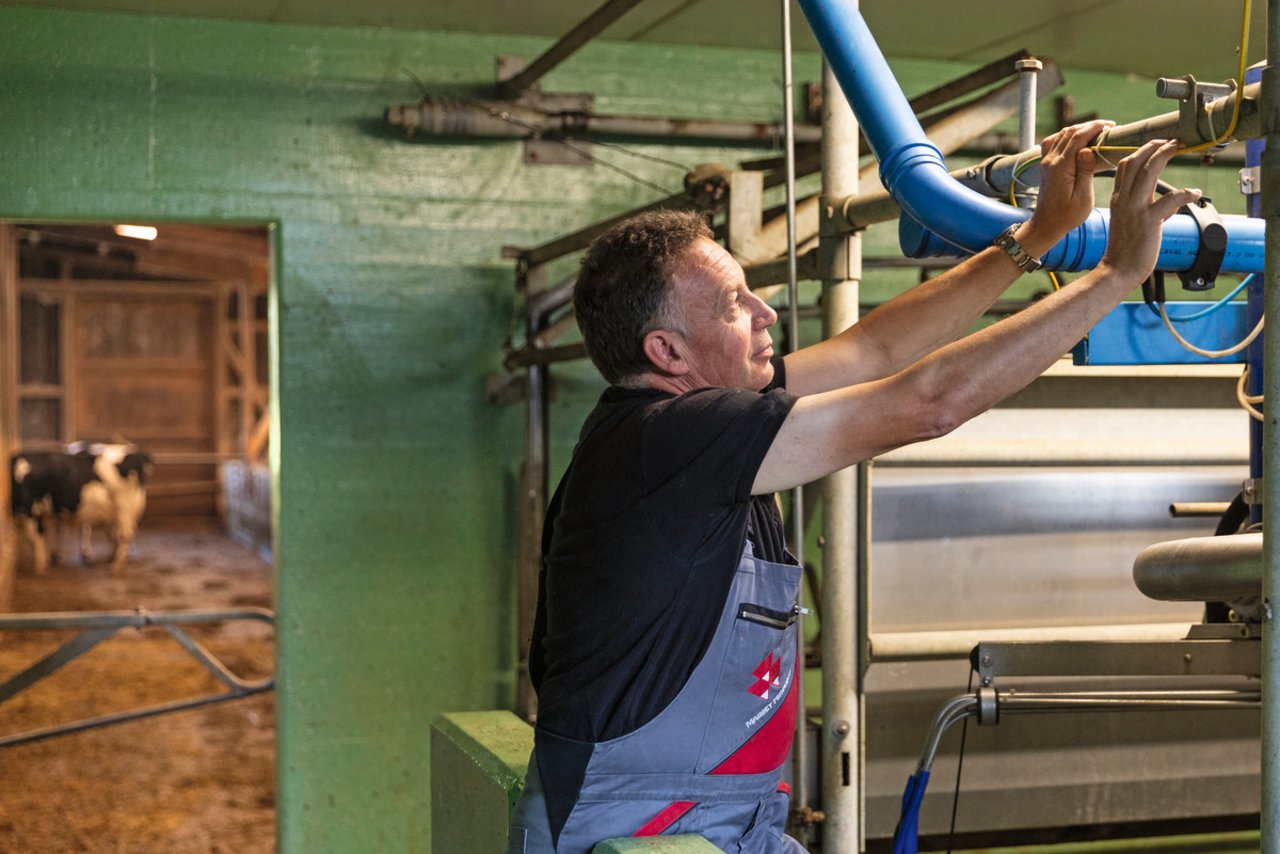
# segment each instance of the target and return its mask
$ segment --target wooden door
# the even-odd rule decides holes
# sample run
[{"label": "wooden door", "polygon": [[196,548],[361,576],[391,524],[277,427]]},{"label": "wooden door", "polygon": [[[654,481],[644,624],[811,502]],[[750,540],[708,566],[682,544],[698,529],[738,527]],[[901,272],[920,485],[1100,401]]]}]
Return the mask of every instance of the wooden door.
[{"label": "wooden door", "polygon": [[[100,290],[90,287],[77,290],[69,321],[71,350],[68,361],[68,415],[76,437],[89,440],[133,442],[159,457],[178,459],[185,455],[212,454],[216,449],[214,402],[215,392],[214,357],[215,302],[214,293]],[[211,464],[175,464],[156,467],[147,515],[212,515],[216,509],[216,492],[210,487],[217,477]],[[181,483],[194,488],[174,490]]]}]

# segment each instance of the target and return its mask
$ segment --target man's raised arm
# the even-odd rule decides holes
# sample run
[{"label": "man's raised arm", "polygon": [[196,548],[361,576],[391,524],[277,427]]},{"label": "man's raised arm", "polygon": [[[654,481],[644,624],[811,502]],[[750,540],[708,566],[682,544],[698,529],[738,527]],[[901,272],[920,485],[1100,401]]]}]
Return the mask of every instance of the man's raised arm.
[{"label": "man's raised arm", "polygon": [[[1096,269],[1014,316],[945,346],[893,375],[800,398],[775,438],[754,482],[753,493],[759,494],[790,488],[909,443],[943,435],[1026,385],[1051,365],[1151,272],[1159,251],[1160,225],[1181,207],[1199,197],[1199,190],[1176,190],[1152,201],[1158,175],[1177,150],[1174,142],[1151,141],[1119,163],[1110,207],[1111,221],[1107,250]],[[1016,270],[1016,265],[1003,253],[986,252],[974,259],[985,265],[999,263]],[[787,362],[789,389],[792,364]]]},{"label": "man's raised arm", "polygon": [[[786,356],[788,390],[797,395],[806,395],[890,376],[964,334],[1022,272],[1001,249],[990,248],[883,304],[843,333]],[[1041,142],[1041,192],[1035,213],[1015,231],[1015,238],[1032,256],[1040,257],[1086,218],[1094,206],[1093,189],[1094,153],[1086,147],[1111,122],[1095,121],[1062,130]]]}]

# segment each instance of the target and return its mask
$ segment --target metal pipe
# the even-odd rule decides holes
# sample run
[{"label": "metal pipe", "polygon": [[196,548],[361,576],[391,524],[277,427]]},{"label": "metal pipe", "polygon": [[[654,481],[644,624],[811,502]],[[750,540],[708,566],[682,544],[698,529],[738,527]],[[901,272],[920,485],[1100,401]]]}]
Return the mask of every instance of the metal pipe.
[{"label": "metal pipe", "polygon": [[1004,642],[1178,640],[1185,638],[1190,625],[1186,622],[1119,625],[1054,626],[907,632],[872,633],[869,638],[870,661],[875,663],[966,659],[975,646],[983,642]]},{"label": "metal pipe", "polygon": [[[781,0],[782,55],[785,174],[785,217],[787,225],[787,286],[789,314],[787,326],[788,353],[799,349],[799,327],[796,234],[796,203],[794,93],[793,88],[791,0]],[[799,714],[793,740],[793,809],[805,810],[809,807],[808,776],[810,760],[808,753],[806,715]],[[792,489],[791,524],[791,550],[800,567],[804,567],[804,538],[805,534],[803,486]],[[799,649],[797,659],[796,687],[799,709],[805,709],[803,682],[806,657],[803,611],[802,606],[797,617],[797,633]],[[803,584],[798,594],[798,605],[803,606]]]},{"label": "metal pipe", "polygon": [[[1201,121],[1194,136],[1180,132],[1181,115],[1177,112],[1170,112],[1112,128],[1105,134],[1105,145],[1119,147],[1136,147],[1152,139],[1178,139],[1183,146],[1190,146],[1215,139],[1229,124],[1235,100],[1235,95],[1210,102],[1200,116]],[[978,192],[997,198],[1007,197],[1013,172],[1039,153],[1038,146],[1020,143],[1019,153],[994,156],[973,169],[973,174],[960,181]],[[1234,135],[1236,139],[1257,138],[1261,132],[1261,112],[1258,105],[1261,92],[1259,84],[1245,85],[1245,100],[1241,108],[1241,116]],[[1020,175],[1020,183],[1037,184],[1039,180],[1038,164],[1031,164]]]},{"label": "metal pipe", "polygon": [[509,100],[517,97],[532,86],[540,78],[637,5],[642,0],[607,0],[604,4],[572,29],[558,41],[521,71],[496,85],[499,99]]},{"label": "metal pipe", "polygon": [[[855,3],[832,0],[800,0],[821,47],[860,118],[866,138],[879,159],[881,179],[905,211],[898,232],[903,253],[916,257],[937,254],[982,251],[1003,228],[1026,219],[1029,213],[983,197],[956,183],[947,173],[942,156],[922,131]],[[1041,257],[1049,270],[1078,270],[1096,267],[1105,249],[1109,220],[1108,212],[1096,208],[1085,221]],[[1223,272],[1258,272],[1263,265],[1262,226],[1246,217],[1224,216],[1229,239]],[[1190,215],[1174,215],[1164,225],[1158,267],[1164,271],[1190,268],[1199,249],[1199,231]]]},{"label": "metal pipe", "polygon": [[[1019,114],[1019,148],[1023,150],[1035,147],[1037,142],[1036,119],[1037,78],[1044,65],[1038,60],[1028,57],[1016,61],[1015,67],[1019,73],[1020,92],[1021,98]],[[1019,207],[1035,208],[1035,199],[1038,194],[1038,185],[1032,184],[1024,188],[1018,200]]]},{"label": "metal pipe", "polygon": [[[517,138],[564,135],[573,137],[600,136],[646,137],[755,144],[774,144],[784,135],[784,127],[778,123],[729,121],[676,117],[659,117],[599,114],[579,111],[546,111],[511,103],[433,99],[414,103],[389,106],[384,112],[386,122],[415,134],[438,136]],[[806,125],[795,129],[796,137],[800,142],[817,142],[820,138],[820,128]]]},{"label": "metal pipe", "polygon": [[[1255,691],[1212,690],[1192,691],[1161,690],[1120,692],[1101,691],[1091,692],[1009,692],[994,695],[995,714],[991,723],[995,723],[1000,715],[1057,712],[1174,711],[1219,710],[1249,710],[1258,708],[1261,693]],[[968,717],[980,715],[981,698],[974,694],[963,694],[948,699],[935,715],[928,730],[918,764],[918,770],[929,771],[933,763],[941,738],[951,726]]]},{"label": "metal pipe", "polygon": [[1174,518],[1212,518],[1222,516],[1230,507],[1230,502],[1174,502],[1169,505],[1169,515]]},{"label": "metal pipe", "polygon": [[[941,116],[926,117],[923,122],[930,138],[942,153],[952,153],[1012,115],[1017,109],[1021,90],[1016,80],[978,96]],[[861,192],[861,186],[874,180],[876,164],[872,162],[859,170],[859,183],[850,196],[837,201],[834,205],[843,219],[842,230],[853,230],[898,216],[900,209],[887,192],[880,190],[867,194]],[[780,254],[782,219],[776,218],[765,223],[749,249],[739,259],[746,264],[773,258]],[[820,229],[820,197],[814,197],[799,204],[797,211],[797,239],[800,244],[818,234]],[[1044,73],[1046,88],[1052,90],[1062,85],[1062,74],[1055,64],[1050,63]],[[855,206],[856,221],[850,217],[850,207]]]},{"label": "metal pipe", "polygon": [[1149,598],[1165,601],[1234,601],[1260,595],[1262,583],[1263,534],[1259,533],[1247,533],[1228,536],[1198,537],[1158,543],[1145,548],[1134,561],[1133,578],[1138,589]]},{"label": "metal pipe", "polygon": [[[860,663],[858,657],[857,545],[855,523],[857,515],[856,470],[850,467],[824,478],[823,532],[825,537],[822,594],[823,768],[824,849],[853,852],[861,850],[862,836],[863,699]],[[823,288],[824,337],[834,336],[858,321],[861,236],[842,233],[834,221],[833,201],[858,192],[857,123],[828,63],[823,63],[822,213],[819,243],[819,265]]]},{"label": "metal pipe", "polygon": [[[1280,631],[1276,630],[1274,607],[1280,591],[1280,513],[1271,511],[1280,506],[1280,433],[1271,410],[1264,421],[1263,523],[1264,527],[1262,674],[1261,815],[1261,850],[1267,854],[1280,854],[1280,668]],[[1266,253],[1264,294],[1265,314],[1275,319],[1280,316],[1280,63],[1280,0],[1269,0],[1267,7],[1267,66],[1262,70],[1263,128],[1266,144],[1261,163],[1261,213],[1266,228]],[[1264,397],[1273,403],[1280,400],[1280,330],[1274,322],[1264,333]]]}]

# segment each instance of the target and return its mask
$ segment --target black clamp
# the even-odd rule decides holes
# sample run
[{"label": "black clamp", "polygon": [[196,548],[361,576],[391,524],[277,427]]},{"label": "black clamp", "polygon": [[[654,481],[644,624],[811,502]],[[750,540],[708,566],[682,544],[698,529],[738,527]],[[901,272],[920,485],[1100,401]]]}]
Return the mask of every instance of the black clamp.
[{"label": "black clamp", "polygon": [[1185,290],[1194,291],[1204,291],[1213,289],[1224,259],[1227,245],[1227,231],[1220,215],[1207,197],[1203,196],[1196,201],[1181,208],[1179,212],[1189,214],[1196,223],[1199,234],[1199,242],[1197,254],[1190,269],[1178,273]]}]

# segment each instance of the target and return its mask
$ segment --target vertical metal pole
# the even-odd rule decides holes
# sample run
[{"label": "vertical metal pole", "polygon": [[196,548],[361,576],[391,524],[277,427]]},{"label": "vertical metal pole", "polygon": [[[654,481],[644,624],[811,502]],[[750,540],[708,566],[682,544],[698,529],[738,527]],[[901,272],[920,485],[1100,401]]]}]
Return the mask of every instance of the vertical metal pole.
[{"label": "vertical metal pole", "polygon": [[[858,622],[857,534],[855,524],[858,514],[856,469],[849,468],[824,479],[823,647],[822,809],[826,816],[823,828],[823,850],[853,854],[862,850],[862,819],[863,717],[862,668],[858,653],[860,630]],[[823,291],[824,337],[836,334],[857,321],[861,268],[861,235],[841,235],[837,227],[835,201],[858,193],[858,126],[848,103],[829,66],[824,61],[822,88],[822,196],[819,252]]]},{"label": "vertical metal pole", "polygon": [[[547,428],[549,415],[549,365],[531,364],[527,370],[526,404],[527,420],[525,468],[521,479],[522,497],[517,596],[518,658],[517,708],[521,718],[530,721],[536,719],[537,697],[529,677],[529,641],[533,633],[541,559],[542,533],[548,498],[549,441]],[[522,276],[526,296],[533,293],[545,282],[545,270],[531,267]],[[541,330],[542,320],[532,308],[527,308],[526,339],[532,341]]]},{"label": "vertical metal pole", "polygon": [[1263,452],[1264,463],[1263,488],[1264,558],[1263,591],[1265,610],[1262,655],[1262,736],[1261,849],[1264,854],[1280,854],[1280,680],[1280,631],[1276,631],[1276,613],[1280,584],[1280,472],[1273,471],[1280,456],[1280,433],[1275,415],[1280,409],[1280,332],[1280,236],[1280,65],[1280,0],[1269,0],[1267,19],[1267,64],[1262,73],[1262,129],[1266,143],[1261,162],[1261,213],[1266,222],[1264,284],[1266,313],[1274,322],[1265,328],[1264,355],[1265,412]]},{"label": "vertical metal pole", "polygon": [[[794,92],[792,58],[791,0],[781,0],[783,55],[783,95],[788,281],[788,319],[787,332],[789,353],[799,348],[799,310],[796,241],[796,198],[794,113]],[[796,674],[799,712],[793,746],[793,809],[803,810],[811,804],[808,786],[809,758],[808,754],[806,705],[803,688],[805,661],[805,625],[801,614],[797,620],[797,633],[799,640],[799,653]],[[800,566],[804,567],[804,541],[805,537],[803,487],[799,486],[792,490],[791,517],[792,539],[791,550]],[[803,601],[803,581],[800,596]]]},{"label": "vertical metal pole", "polygon": [[[1037,144],[1036,120],[1036,109],[1038,74],[1043,68],[1043,64],[1037,59],[1026,57],[1015,62],[1015,68],[1019,73],[1020,103],[1019,126],[1019,151],[1027,151]],[[1018,203],[1020,207],[1032,207],[1039,188],[1027,187],[1020,196]]]}]

